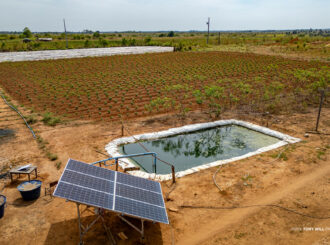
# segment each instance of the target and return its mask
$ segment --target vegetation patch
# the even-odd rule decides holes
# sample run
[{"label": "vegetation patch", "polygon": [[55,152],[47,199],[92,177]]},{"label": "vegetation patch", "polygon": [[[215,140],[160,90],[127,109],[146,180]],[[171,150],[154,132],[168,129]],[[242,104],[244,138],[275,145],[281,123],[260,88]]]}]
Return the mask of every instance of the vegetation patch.
[{"label": "vegetation patch", "polygon": [[319,102],[318,88],[329,86],[330,69],[328,63],[289,60],[280,57],[256,55],[249,53],[221,52],[177,52],[166,53],[120,56],[38,61],[30,62],[0,63],[0,83],[9,95],[27,108],[32,108],[39,113],[44,113],[41,120],[47,125],[54,126],[62,121],[59,116],[77,119],[86,119],[110,121],[132,118],[161,113],[175,112],[181,117],[185,117],[188,111],[195,110],[203,110],[214,118],[220,117],[223,111],[236,108],[242,109],[246,107],[253,111],[276,113],[282,110],[304,110],[308,104]]}]

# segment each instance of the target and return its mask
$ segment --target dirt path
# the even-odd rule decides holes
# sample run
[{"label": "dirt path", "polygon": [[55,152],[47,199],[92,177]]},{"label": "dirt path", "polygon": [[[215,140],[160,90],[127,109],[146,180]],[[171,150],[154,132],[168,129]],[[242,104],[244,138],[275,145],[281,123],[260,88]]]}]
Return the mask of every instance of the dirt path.
[{"label": "dirt path", "polygon": [[[248,216],[257,211],[263,207],[254,207],[252,208],[240,209],[236,209],[225,214],[220,219],[216,219],[199,228],[198,233],[194,233],[190,236],[178,241],[178,244],[201,244],[206,241],[218,234],[223,230],[229,226],[240,222]],[[258,205],[273,204],[278,201],[292,193],[304,187],[310,183],[326,175],[330,175],[330,165],[328,164],[317,169],[313,172],[299,177],[289,184],[276,192],[267,195],[262,197],[256,197],[249,201],[243,205]]]}]

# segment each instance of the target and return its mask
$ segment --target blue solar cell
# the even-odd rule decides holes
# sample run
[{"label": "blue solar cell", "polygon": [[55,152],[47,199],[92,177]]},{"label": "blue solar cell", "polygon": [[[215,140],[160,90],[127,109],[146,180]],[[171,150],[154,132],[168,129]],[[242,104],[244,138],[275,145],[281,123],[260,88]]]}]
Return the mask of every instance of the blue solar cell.
[{"label": "blue solar cell", "polygon": [[153,181],[98,167],[70,159],[54,192],[54,196],[61,197],[75,202],[106,209],[128,215],[159,222],[168,223],[168,219],[162,194],[160,183]]},{"label": "blue solar cell", "polygon": [[141,189],[129,186],[123,184],[117,183],[116,186],[116,196],[126,197],[132,199],[144,202],[150,203],[155,205],[162,206],[164,205],[163,197],[162,197],[161,193],[156,193]]},{"label": "blue solar cell", "polygon": [[120,183],[147,190],[159,193],[161,193],[161,188],[159,183],[155,181],[153,181],[146,179],[134,176],[131,175],[118,172],[117,173],[117,182]]},{"label": "blue solar cell", "polygon": [[70,159],[70,160],[67,165],[67,169],[82,173],[88,174],[96,177],[103,178],[105,179],[114,181],[115,172],[104,168],[102,168],[88,164],[80,162]]},{"label": "blue solar cell", "polygon": [[87,187],[96,190],[106,192],[112,194],[113,194],[114,190],[114,182],[94,177],[84,174],[72,171],[67,169],[63,174],[61,180],[62,181],[63,181],[84,187]]},{"label": "blue solar cell", "polygon": [[66,182],[59,182],[56,189],[54,193],[54,196],[62,197],[63,198],[80,203],[98,207],[102,208],[109,209],[111,210],[113,205],[113,195],[102,192],[97,191],[74,185],[65,183]]},{"label": "blue solar cell", "polygon": [[115,198],[115,211],[121,212],[129,215],[136,216],[141,218],[159,222],[168,224],[169,223],[167,215],[165,208],[156,206],[149,204],[144,203],[121,197],[117,196]]}]

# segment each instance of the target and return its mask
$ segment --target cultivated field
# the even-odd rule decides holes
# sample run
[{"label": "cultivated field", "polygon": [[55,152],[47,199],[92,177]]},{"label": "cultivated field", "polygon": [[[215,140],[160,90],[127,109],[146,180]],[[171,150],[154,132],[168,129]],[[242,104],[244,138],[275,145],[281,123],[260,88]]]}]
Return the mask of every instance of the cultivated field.
[{"label": "cultivated field", "polygon": [[[177,53],[170,53],[73,59],[7,63],[0,63],[0,84],[10,96],[26,107],[40,113],[50,112],[59,116],[77,119],[88,119],[109,121],[132,118],[171,112],[177,112],[181,117],[191,110],[202,109],[208,112],[213,117],[219,117],[224,110],[248,104],[251,110],[265,112],[278,112],[284,109],[301,109],[309,103],[316,102],[310,99],[310,94],[315,94],[318,88],[327,86],[330,76],[328,63],[289,60],[284,58],[246,53],[224,52],[195,52]],[[284,103],[291,105],[283,107]]]},{"label": "cultivated field", "polygon": [[[190,244],[215,245],[220,244],[321,245],[330,243],[329,201],[330,185],[330,140],[329,136],[330,116],[328,93],[325,98],[319,125],[319,134],[305,133],[314,129],[320,95],[317,89],[329,86],[329,63],[288,59],[278,56],[254,54],[241,50],[244,52],[182,52],[22,62],[0,63],[0,87],[10,104],[20,110],[38,136],[34,139],[20,117],[0,98],[0,130],[5,129],[0,136],[0,193],[8,198],[4,216],[0,221],[0,244],[77,244],[79,240],[77,210],[73,203],[44,194],[44,188],[60,177],[69,158],[91,163],[108,157],[104,148],[109,142],[123,136],[153,132],[195,123],[210,122],[216,118],[245,120],[299,138],[301,142],[215,168],[211,168],[177,179],[174,185],[171,181],[161,182],[164,194],[170,225],[145,222],[145,244],[156,245]],[[38,179],[43,181],[40,199],[28,203],[22,199],[16,187],[27,179],[23,176],[11,182],[6,172],[13,167],[32,163],[38,167]],[[116,217],[107,212],[105,219],[118,244],[140,245],[140,234]],[[106,244],[107,238],[101,223],[97,221],[84,237],[85,244]],[[94,212],[84,212],[81,217],[84,224],[91,223],[95,217]],[[128,239],[123,241],[118,235],[123,231]],[[137,220],[132,218],[130,222],[138,226]],[[239,50],[241,46],[235,46],[233,50]],[[214,178],[221,189],[214,184]],[[286,51],[279,54],[286,56]]]}]

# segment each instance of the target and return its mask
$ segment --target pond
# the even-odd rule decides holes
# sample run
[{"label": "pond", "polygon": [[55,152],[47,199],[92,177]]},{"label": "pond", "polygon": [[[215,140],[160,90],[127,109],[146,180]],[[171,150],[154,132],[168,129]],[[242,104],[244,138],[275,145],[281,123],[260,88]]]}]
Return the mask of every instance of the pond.
[{"label": "pond", "polygon": [[[202,165],[220,160],[228,159],[244,155],[250,152],[253,152],[261,148],[278,143],[282,140],[238,125],[227,125],[219,127],[210,128],[192,132],[180,134],[158,139],[145,141],[140,141],[135,143],[120,145],[120,152],[125,155],[146,152],[145,147],[150,152],[156,152],[158,158],[175,165],[175,172],[183,171],[197,166]],[[150,156],[136,157],[132,158],[136,164],[143,170],[148,173],[154,173],[153,158]],[[167,165],[157,161],[156,174],[167,174],[171,173],[171,168]],[[140,145],[143,144],[144,148]]]}]

